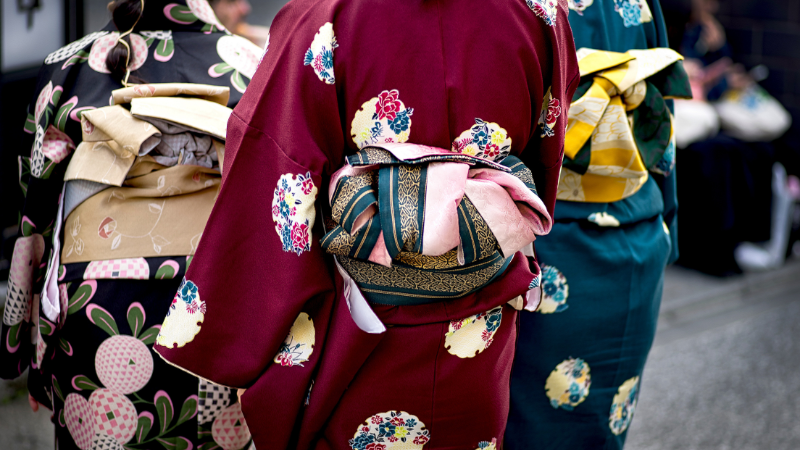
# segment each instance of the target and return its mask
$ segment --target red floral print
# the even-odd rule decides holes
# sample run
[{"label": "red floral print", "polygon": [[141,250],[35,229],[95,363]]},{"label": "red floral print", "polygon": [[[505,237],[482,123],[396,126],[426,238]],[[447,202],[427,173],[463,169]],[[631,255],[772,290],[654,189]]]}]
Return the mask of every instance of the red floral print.
[{"label": "red floral print", "polygon": [[295,223],[291,231],[291,237],[293,246],[296,248],[304,249],[307,245],[309,241],[309,234],[308,225],[303,223]]},{"label": "red floral print", "polygon": [[561,114],[561,110],[560,103],[558,99],[551,99],[549,103],[547,116],[545,121],[549,124],[554,123]]},{"label": "red floral print", "polygon": [[99,227],[98,232],[99,236],[104,239],[108,239],[113,233],[116,229],[117,225],[115,220],[110,217],[106,217],[101,223]]},{"label": "red floral print", "polygon": [[399,90],[392,90],[390,91],[382,91],[378,97],[378,102],[376,105],[376,112],[379,120],[386,118],[390,120],[394,120],[401,108],[401,104],[398,99],[399,95]]}]

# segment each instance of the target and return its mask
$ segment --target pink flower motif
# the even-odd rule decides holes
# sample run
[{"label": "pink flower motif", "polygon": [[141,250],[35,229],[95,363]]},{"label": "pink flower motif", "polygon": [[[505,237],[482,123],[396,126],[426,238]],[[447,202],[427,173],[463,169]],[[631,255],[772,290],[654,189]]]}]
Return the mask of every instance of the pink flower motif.
[{"label": "pink flower motif", "polygon": [[455,331],[459,330],[460,329],[462,325],[461,321],[451,321],[450,324],[450,328]]},{"label": "pink flower motif", "polygon": [[272,211],[273,217],[277,217],[280,215],[280,211],[277,205],[275,205],[274,207],[273,205]]},{"label": "pink flower motif", "polygon": [[367,433],[369,432],[369,427],[367,426],[363,427],[361,429],[362,432]]},{"label": "pink flower motif", "polygon": [[117,225],[116,221],[111,217],[106,217],[101,223],[98,229],[98,233],[100,237],[104,239],[108,239],[113,233],[116,229]]},{"label": "pink flower motif", "polygon": [[309,195],[311,192],[314,186],[313,182],[309,177],[302,182],[302,186],[301,188],[304,194]]},{"label": "pink flower motif", "polygon": [[374,424],[378,424],[383,423],[383,419],[380,415],[376,415],[371,418],[371,423]]},{"label": "pink flower motif", "polygon": [[371,444],[367,445],[366,450],[385,450],[386,448],[387,447],[383,444],[377,443],[369,443]]},{"label": "pink flower motif", "polygon": [[426,436],[423,435],[415,437],[413,444],[418,445],[423,445],[427,443],[429,439]]},{"label": "pink flower motif", "polygon": [[278,193],[278,198],[279,202],[283,202],[285,199],[285,191],[282,189],[280,189]]},{"label": "pink flower motif", "polygon": [[463,153],[464,150],[471,141],[470,139],[463,139],[455,141],[454,140],[453,147],[453,151],[454,151],[458,153]]},{"label": "pink flower motif", "polygon": [[393,425],[397,426],[401,426],[405,424],[405,422],[403,418],[399,417],[395,417],[391,419],[390,423]]},{"label": "pink flower motif", "polygon": [[391,442],[395,442],[399,439],[397,437],[393,436],[389,436],[387,439]]},{"label": "pink flower motif", "polygon": [[485,345],[485,349],[488,349],[491,345],[493,343],[493,339],[490,338],[490,339],[486,341]]},{"label": "pink flower motif", "polygon": [[494,144],[487,144],[484,151],[484,157],[489,158],[493,158],[499,155],[500,154],[500,150],[498,146]]},{"label": "pink flower motif", "polygon": [[482,336],[482,340],[487,342],[491,340],[493,336],[493,334],[486,330],[485,329],[482,333],[481,338]]},{"label": "pink flower motif", "polygon": [[320,72],[324,71],[324,67],[322,61],[322,55],[318,54],[315,58],[313,62],[313,66],[316,71]]},{"label": "pink flower motif", "polygon": [[558,99],[551,99],[549,103],[547,116],[545,121],[549,124],[554,123],[561,114],[561,110],[560,103]]},{"label": "pink flower motif", "polygon": [[290,217],[295,215],[297,210],[297,208],[296,207],[292,207],[289,214]]},{"label": "pink flower motif", "polygon": [[305,249],[309,241],[309,228],[307,224],[303,223],[295,223],[291,231],[291,237],[293,246],[296,251]]},{"label": "pink flower motif", "polygon": [[390,91],[384,91],[379,94],[378,101],[376,105],[376,113],[380,120],[387,118],[390,120],[394,120],[401,107],[400,101],[398,100],[399,94],[399,90],[392,90]]},{"label": "pink flower motif", "polygon": [[294,366],[291,355],[287,352],[286,353],[282,353],[278,355],[277,359],[282,364],[280,365],[286,367],[290,367]]}]

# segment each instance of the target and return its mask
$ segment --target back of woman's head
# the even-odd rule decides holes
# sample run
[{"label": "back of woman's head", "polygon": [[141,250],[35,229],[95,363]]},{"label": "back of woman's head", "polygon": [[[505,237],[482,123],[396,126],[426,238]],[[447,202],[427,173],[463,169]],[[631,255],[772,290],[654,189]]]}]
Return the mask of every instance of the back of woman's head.
[{"label": "back of woman's head", "polygon": [[[119,32],[123,33],[133,28],[143,13],[144,0],[116,0],[109,3],[108,8],[112,14],[112,21]],[[109,52],[106,61],[107,68],[111,73],[112,77],[121,81],[125,78],[127,71],[127,66],[133,62],[133,54],[129,55],[131,42],[129,36],[125,36],[124,38],[128,44],[128,48],[120,42]],[[132,77],[130,81],[136,81],[136,77]]]}]

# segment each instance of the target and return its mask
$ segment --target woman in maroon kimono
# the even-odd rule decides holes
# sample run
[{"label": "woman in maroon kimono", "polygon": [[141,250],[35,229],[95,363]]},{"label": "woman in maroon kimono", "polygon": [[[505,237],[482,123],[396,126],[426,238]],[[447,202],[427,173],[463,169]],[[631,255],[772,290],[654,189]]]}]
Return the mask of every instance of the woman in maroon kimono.
[{"label": "woman in maroon kimono", "polygon": [[[392,448],[479,449],[501,447],[509,406],[509,378],[515,348],[517,308],[536,309],[540,271],[530,251],[525,254],[510,242],[520,237],[497,215],[476,186],[493,189],[502,184],[503,201],[513,199],[521,216],[537,235],[548,232],[562,157],[566,110],[579,77],[565,0],[442,0],[436,1],[294,0],[279,13],[271,28],[271,43],[250,86],[229,120],[222,188],[195,257],[165,321],[155,347],[166,360],[215,383],[243,389],[242,407],[257,448],[386,450]],[[457,232],[435,234],[429,217],[459,208]],[[441,200],[452,185],[457,192],[456,202]],[[461,244],[435,251],[454,239]]]}]

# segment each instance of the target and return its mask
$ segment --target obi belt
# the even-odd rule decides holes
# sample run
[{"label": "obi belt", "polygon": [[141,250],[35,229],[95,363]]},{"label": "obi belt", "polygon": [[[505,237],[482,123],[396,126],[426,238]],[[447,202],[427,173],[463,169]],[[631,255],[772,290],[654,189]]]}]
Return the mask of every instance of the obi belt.
[{"label": "obi belt", "polygon": [[332,176],[329,189],[330,217],[326,217],[326,234],[321,241],[322,249],[335,256],[339,264],[356,283],[367,300],[376,303],[399,305],[425,304],[465,296],[490,283],[504,272],[515,253],[530,245],[537,236],[547,234],[552,227],[551,218],[537,193],[531,171],[514,155],[496,162],[443,149],[411,144],[384,144],[367,147],[346,158],[346,165]]},{"label": "obi belt", "polygon": [[674,166],[675,152],[675,138],[672,115],[665,99],[676,98],[691,98],[691,89],[681,61],[684,57],[670,49],[631,50],[625,53],[592,50],[584,48],[577,51],[582,82],[575,93],[570,107],[565,144],[565,156],[556,199],[581,202],[615,202],[635,194],[648,179],[648,171],[668,175]]}]

